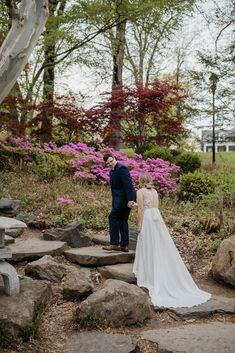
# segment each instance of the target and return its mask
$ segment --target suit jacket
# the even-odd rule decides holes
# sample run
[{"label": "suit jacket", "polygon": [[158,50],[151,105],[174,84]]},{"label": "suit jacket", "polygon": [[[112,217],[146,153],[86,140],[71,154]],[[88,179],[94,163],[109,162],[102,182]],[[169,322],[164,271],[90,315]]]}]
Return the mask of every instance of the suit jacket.
[{"label": "suit jacket", "polygon": [[128,202],[131,201],[136,201],[136,192],[132,183],[132,180],[128,168],[123,165],[119,163],[117,163],[114,169],[110,171],[110,183],[112,195],[112,207],[115,208],[123,208],[127,207]]}]

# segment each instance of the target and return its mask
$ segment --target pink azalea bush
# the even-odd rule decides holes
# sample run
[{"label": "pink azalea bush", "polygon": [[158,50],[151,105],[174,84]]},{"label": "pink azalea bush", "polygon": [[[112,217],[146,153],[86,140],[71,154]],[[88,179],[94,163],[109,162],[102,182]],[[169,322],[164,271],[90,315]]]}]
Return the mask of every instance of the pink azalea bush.
[{"label": "pink azalea bush", "polygon": [[[21,151],[22,158],[27,162],[34,160],[35,153],[52,153],[61,154],[69,167],[73,172],[74,179],[82,181],[86,181],[99,184],[108,184],[109,180],[109,168],[104,167],[103,156],[106,153],[110,153],[121,163],[128,167],[134,183],[137,183],[139,175],[144,172],[148,172],[150,173],[159,192],[164,193],[171,193],[177,191],[177,182],[179,177],[180,167],[167,161],[158,158],[156,159],[150,158],[146,160],[143,159],[142,155],[136,153],[134,159],[128,157],[123,153],[107,147],[101,148],[100,151],[96,151],[93,147],[90,147],[83,143],[70,143],[58,148],[54,143],[49,143],[42,145],[34,144],[28,139],[8,137],[7,139],[0,139],[0,149],[7,149],[13,152]],[[67,200],[62,197],[58,199],[58,203],[70,203],[74,200]],[[91,194],[89,197],[94,198]]]}]

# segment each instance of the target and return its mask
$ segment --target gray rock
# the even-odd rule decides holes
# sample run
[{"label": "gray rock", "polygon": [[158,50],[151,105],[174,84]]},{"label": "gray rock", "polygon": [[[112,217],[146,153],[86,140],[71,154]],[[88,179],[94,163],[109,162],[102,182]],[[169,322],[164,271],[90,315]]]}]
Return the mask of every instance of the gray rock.
[{"label": "gray rock", "polygon": [[24,231],[24,229],[20,228],[16,229],[6,229],[5,234],[10,236],[14,238],[16,238],[20,236]]},{"label": "gray rock", "polygon": [[[138,233],[136,230],[132,229],[130,229],[129,232],[129,248],[130,250],[134,250],[136,249],[136,245],[137,241]],[[93,243],[97,244],[106,245],[110,244],[110,240],[109,236],[102,235],[98,234],[95,234],[92,238]]]},{"label": "gray rock", "polygon": [[38,260],[28,263],[25,268],[25,274],[33,278],[40,279],[48,280],[52,282],[60,282],[65,275],[69,266],[66,265],[58,262],[51,256],[50,255],[46,255],[44,256]]},{"label": "gray rock", "polygon": [[143,290],[136,286],[128,283],[116,280],[109,279],[104,282],[103,286],[92,294],[78,306],[77,313],[78,317],[82,318],[88,315],[94,315],[94,317],[106,319],[109,324],[114,327],[127,326],[141,322],[150,317],[151,312],[149,299],[147,295]]},{"label": "gray rock", "polygon": [[90,272],[88,273],[85,271],[81,271],[83,270],[71,266],[66,275],[65,280],[63,284],[63,295],[64,299],[69,300],[75,300],[84,298],[91,294],[94,288],[94,286],[90,276]]},{"label": "gray rock", "polygon": [[117,263],[124,263],[133,261],[135,253],[134,251],[129,251],[129,253],[119,252],[109,252],[104,250],[100,247],[86,247],[66,250],[64,253],[65,256],[69,261],[78,263],[82,265],[89,266],[96,266],[109,265]]},{"label": "gray rock", "polygon": [[16,215],[17,211],[17,210],[20,206],[21,205],[21,201],[20,200],[16,200],[8,198],[1,198],[0,201],[0,216],[14,217]]},{"label": "gray rock", "polygon": [[109,236],[102,235],[98,234],[96,234],[91,237],[93,238],[91,238],[93,243],[101,245],[108,245],[110,244],[110,240]]},{"label": "gray rock", "polygon": [[25,213],[19,213],[21,214],[17,214],[16,219],[17,219],[27,224],[28,227],[33,228],[41,229],[45,228],[45,223],[44,221],[40,219],[40,217],[33,214]]},{"label": "gray rock", "polygon": [[4,237],[6,247],[8,244],[12,244],[16,241],[15,240],[14,238],[10,236],[5,234],[5,239]]},{"label": "gray rock", "polygon": [[235,341],[235,324],[214,322],[212,323],[191,324],[178,327],[154,330],[142,332],[141,338],[158,343],[158,353],[230,353],[234,353]]},{"label": "gray rock", "polygon": [[82,224],[77,221],[75,221],[68,224],[63,228],[54,228],[46,230],[43,231],[43,238],[46,240],[59,240],[67,242],[68,245],[75,248],[90,246],[92,243],[91,239],[84,233],[82,231]]},{"label": "gray rock", "polygon": [[50,301],[52,297],[52,293],[50,283],[45,281],[39,281],[24,277],[24,278],[20,280],[20,293],[15,295],[11,297],[4,295],[1,287],[0,294],[0,323],[4,324],[4,327],[15,335],[19,335],[21,329],[28,325],[32,323],[34,313],[37,308],[45,306]]},{"label": "gray rock", "polygon": [[93,332],[84,332],[78,334],[71,337],[69,341],[65,346],[65,353],[133,353],[135,350],[135,346],[130,337],[126,335],[118,334],[112,334]]},{"label": "gray rock", "polygon": [[27,228],[27,225],[25,223],[13,218],[6,217],[0,216],[0,227],[5,228],[5,231],[12,229],[17,229],[19,230]]},{"label": "gray rock", "polygon": [[209,301],[200,305],[189,308],[171,308],[167,309],[172,314],[170,314],[173,318],[182,320],[195,319],[205,318],[210,316],[216,313],[225,314],[235,314],[235,303],[234,299],[226,298],[217,296],[213,296]]},{"label": "gray rock", "polygon": [[120,280],[129,283],[136,283],[136,279],[132,271],[133,269],[133,264],[131,263],[125,263],[123,264],[118,264],[107,266],[102,267],[98,267],[97,270],[101,275],[104,278],[110,278]]},{"label": "gray rock", "polygon": [[235,235],[223,240],[220,245],[215,256],[212,267],[212,274],[214,279],[216,280],[224,283],[235,288]]},{"label": "gray rock", "polygon": [[46,241],[35,238],[31,238],[31,239],[24,240],[20,240],[14,243],[15,244],[10,244],[9,247],[12,251],[12,261],[18,262],[19,261],[26,260],[30,260],[39,258],[45,255],[57,256],[62,254],[66,247],[66,243],[65,242],[57,241]]}]

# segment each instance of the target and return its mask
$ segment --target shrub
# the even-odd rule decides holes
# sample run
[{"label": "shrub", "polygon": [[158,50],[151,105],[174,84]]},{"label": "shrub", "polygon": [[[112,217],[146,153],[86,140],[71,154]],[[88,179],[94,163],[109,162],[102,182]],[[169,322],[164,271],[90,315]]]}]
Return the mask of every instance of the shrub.
[{"label": "shrub", "polygon": [[202,232],[202,227],[203,229],[201,222],[197,220],[198,221],[193,221],[195,222],[191,223],[190,228],[193,234],[196,235],[200,235]]},{"label": "shrub", "polygon": [[192,201],[196,198],[202,195],[207,195],[211,193],[213,193],[215,186],[214,182],[212,178],[212,177],[207,174],[198,172],[194,172],[196,173],[189,173],[181,176],[180,179],[180,191],[184,198],[185,198]]},{"label": "shrub", "polygon": [[154,147],[151,145],[145,145],[143,146],[139,146],[135,148],[135,153],[144,155],[145,152],[150,150]]},{"label": "shrub", "polygon": [[35,156],[34,170],[38,176],[41,181],[50,182],[52,181],[63,174],[66,168],[66,163],[61,159],[59,155],[47,153],[36,153]]},{"label": "shrub", "polygon": [[144,152],[144,157],[145,159],[150,158],[158,158],[169,161],[169,162],[173,162],[173,156],[170,150],[170,149],[165,148],[161,148],[156,146],[156,147],[151,148],[151,149]]},{"label": "shrub", "polygon": [[91,312],[86,313],[82,313],[76,312],[74,316],[74,321],[77,327],[80,328],[87,328],[94,329],[98,330],[107,328],[109,324],[109,322],[107,319],[100,316],[98,316]]},{"label": "shrub", "polygon": [[201,162],[199,157],[196,153],[190,152],[183,152],[176,156],[175,161],[176,164],[181,167],[181,168],[184,173],[193,172],[201,166]]},{"label": "shrub", "polygon": [[216,252],[218,249],[222,241],[222,239],[217,238],[213,240],[212,240],[209,245],[208,248],[211,252]]}]

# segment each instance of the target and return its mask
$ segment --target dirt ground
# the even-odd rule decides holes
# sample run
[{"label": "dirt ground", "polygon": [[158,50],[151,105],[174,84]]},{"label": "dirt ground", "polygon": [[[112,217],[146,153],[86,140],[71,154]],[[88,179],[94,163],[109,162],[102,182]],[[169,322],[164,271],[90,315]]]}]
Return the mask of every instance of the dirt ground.
[{"label": "dirt ground", "polygon": [[[64,353],[64,345],[71,335],[78,333],[78,329],[74,326],[73,319],[73,315],[79,303],[77,302],[65,301],[62,296],[62,289],[60,284],[53,284],[52,287],[54,295],[52,303],[46,309],[43,316],[43,321],[36,338],[24,343],[21,342],[15,349],[1,349],[1,353]],[[203,257],[199,257],[193,250],[192,241],[194,240],[189,237],[183,237],[175,233],[172,233],[173,238],[186,264],[199,287],[215,295],[219,295],[230,298],[235,298],[235,292],[232,288],[225,287],[215,282],[208,274],[213,258],[213,253],[204,254]],[[121,333],[131,335],[138,343],[140,353],[153,353],[157,352],[157,345],[144,340],[139,339],[139,335],[141,331],[146,330],[169,327],[195,322],[195,320],[179,321],[175,321],[170,315],[170,311],[153,311],[151,319],[142,326],[134,326],[126,328],[113,329],[109,328],[104,331],[108,333]],[[207,319],[196,320],[197,323],[204,322],[214,321],[231,322],[235,323],[235,316],[231,315],[225,315],[217,314]],[[25,239],[32,237],[41,237],[41,231],[27,229],[20,238]],[[23,267],[18,267],[17,271],[21,274],[25,273]]]}]

